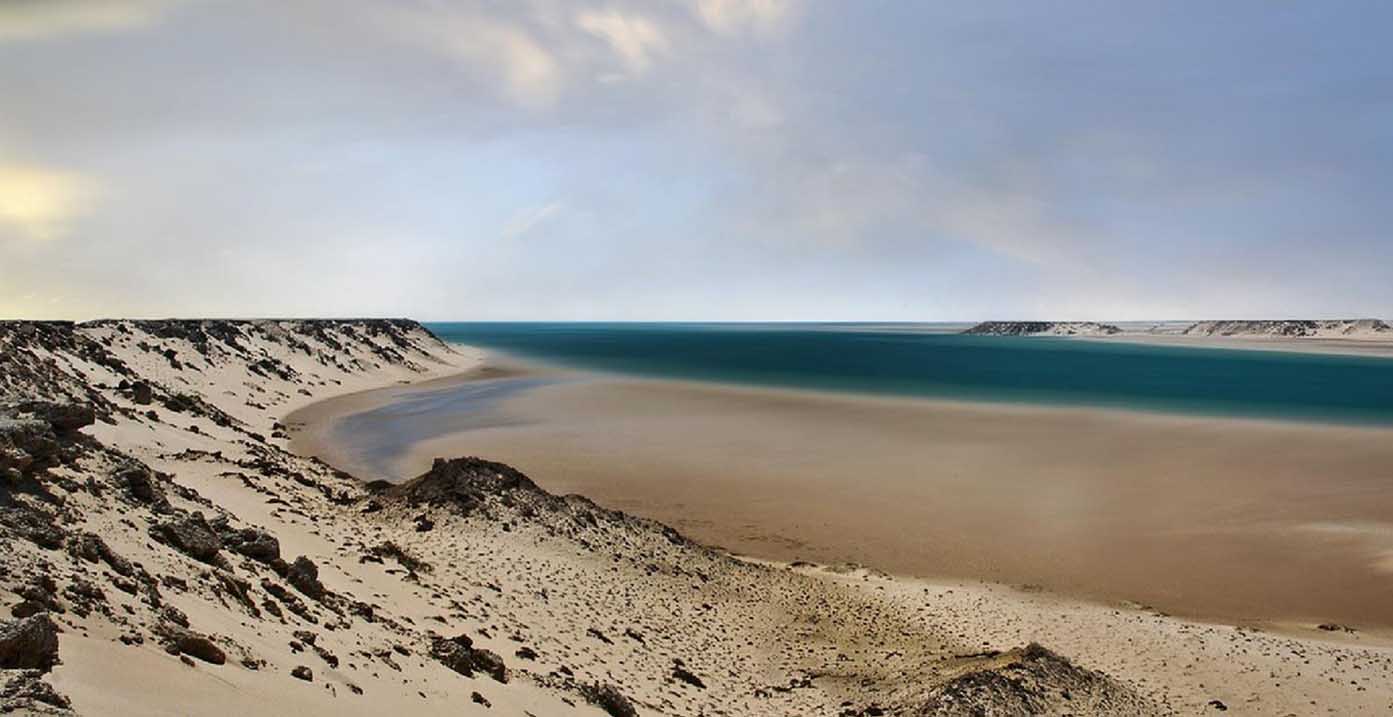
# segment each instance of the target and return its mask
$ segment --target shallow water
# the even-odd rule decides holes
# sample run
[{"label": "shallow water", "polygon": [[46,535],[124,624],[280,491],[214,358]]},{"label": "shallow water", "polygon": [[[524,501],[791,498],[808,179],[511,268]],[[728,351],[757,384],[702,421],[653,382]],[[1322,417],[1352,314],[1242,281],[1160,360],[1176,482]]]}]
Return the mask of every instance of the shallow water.
[{"label": "shallow water", "polygon": [[1393,424],[1393,359],[1325,354],[1160,346],[1066,338],[967,336],[951,333],[962,325],[878,324],[473,323],[436,323],[428,326],[445,340],[475,345],[549,363],[620,374],[862,393],[985,401],[1095,406],[1203,415],[1223,415],[1349,423]]}]

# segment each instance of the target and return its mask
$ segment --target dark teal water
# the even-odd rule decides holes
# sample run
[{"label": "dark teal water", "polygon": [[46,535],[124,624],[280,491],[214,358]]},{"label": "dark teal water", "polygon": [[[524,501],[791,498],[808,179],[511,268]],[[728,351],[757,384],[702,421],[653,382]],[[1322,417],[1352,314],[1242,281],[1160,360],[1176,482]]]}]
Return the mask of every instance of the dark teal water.
[{"label": "dark teal water", "polygon": [[901,396],[1115,407],[1154,411],[1356,423],[1393,424],[1393,359],[1284,352],[1173,347],[1069,339],[966,336],[905,324],[449,323],[426,325],[443,339],[564,366],[631,375]]}]

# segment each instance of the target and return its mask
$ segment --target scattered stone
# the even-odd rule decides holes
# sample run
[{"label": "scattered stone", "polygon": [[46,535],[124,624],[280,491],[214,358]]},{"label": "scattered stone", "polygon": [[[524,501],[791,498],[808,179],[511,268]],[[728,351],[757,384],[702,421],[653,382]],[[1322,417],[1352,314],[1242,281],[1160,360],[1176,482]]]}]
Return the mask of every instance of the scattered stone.
[{"label": "scattered stone", "polygon": [[313,674],[310,668],[304,665],[300,665],[292,669],[291,674],[294,677],[301,680],[309,682],[313,682]]}]

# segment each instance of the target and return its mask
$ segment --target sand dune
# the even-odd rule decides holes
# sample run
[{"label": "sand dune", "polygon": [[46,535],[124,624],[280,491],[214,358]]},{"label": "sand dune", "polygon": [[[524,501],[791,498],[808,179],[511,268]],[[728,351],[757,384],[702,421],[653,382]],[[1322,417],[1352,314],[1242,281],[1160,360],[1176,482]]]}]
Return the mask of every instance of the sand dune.
[{"label": "sand dune", "polygon": [[1393,704],[1389,649],[1372,635],[1334,631],[1296,637],[1175,620],[1138,607],[1104,607],[986,583],[943,584],[890,577],[864,568],[761,562],[704,547],[659,524],[606,509],[582,497],[552,495],[506,466],[475,459],[440,461],[414,483],[399,487],[365,484],[321,462],[290,453],[283,416],[310,401],[363,388],[449,375],[477,365],[477,356],[450,349],[410,322],[107,322],[90,325],[0,323],[0,469],[6,472],[0,507],[0,583],[5,611],[17,616],[0,630],[4,706],[37,713],[126,714],[711,714],[1194,714],[1224,707],[1231,712],[1381,714]]}]

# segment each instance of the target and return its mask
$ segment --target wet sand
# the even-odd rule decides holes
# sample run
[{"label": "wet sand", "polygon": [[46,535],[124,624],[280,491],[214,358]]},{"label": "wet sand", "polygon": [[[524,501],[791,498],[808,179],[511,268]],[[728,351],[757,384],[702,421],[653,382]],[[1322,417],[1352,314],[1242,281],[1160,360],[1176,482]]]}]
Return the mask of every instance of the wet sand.
[{"label": "wet sand", "polygon": [[[324,401],[294,414],[297,448],[347,468],[370,466],[383,477],[406,477],[426,469],[435,456],[480,455],[515,465],[551,491],[581,493],[607,505],[663,521],[704,542],[768,559],[859,562],[894,574],[977,579],[1032,586],[1103,601],[1143,603],[1176,614],[1242,624],[1335,622],[1372,629],[1393,626],[1393,430],[1250,420],[1180,417],[1118,411],[874,398],[677,382],[509,371]],[[474,390],[493,382],[499,390],[469,415],[441,421],[430,409],[454,385]],[[404,420],[380,409],[405,405],[424,391],[438,394],[410,414],[425,440],[379,440]],[[503,384],[541,377],[516,391]]]}]

